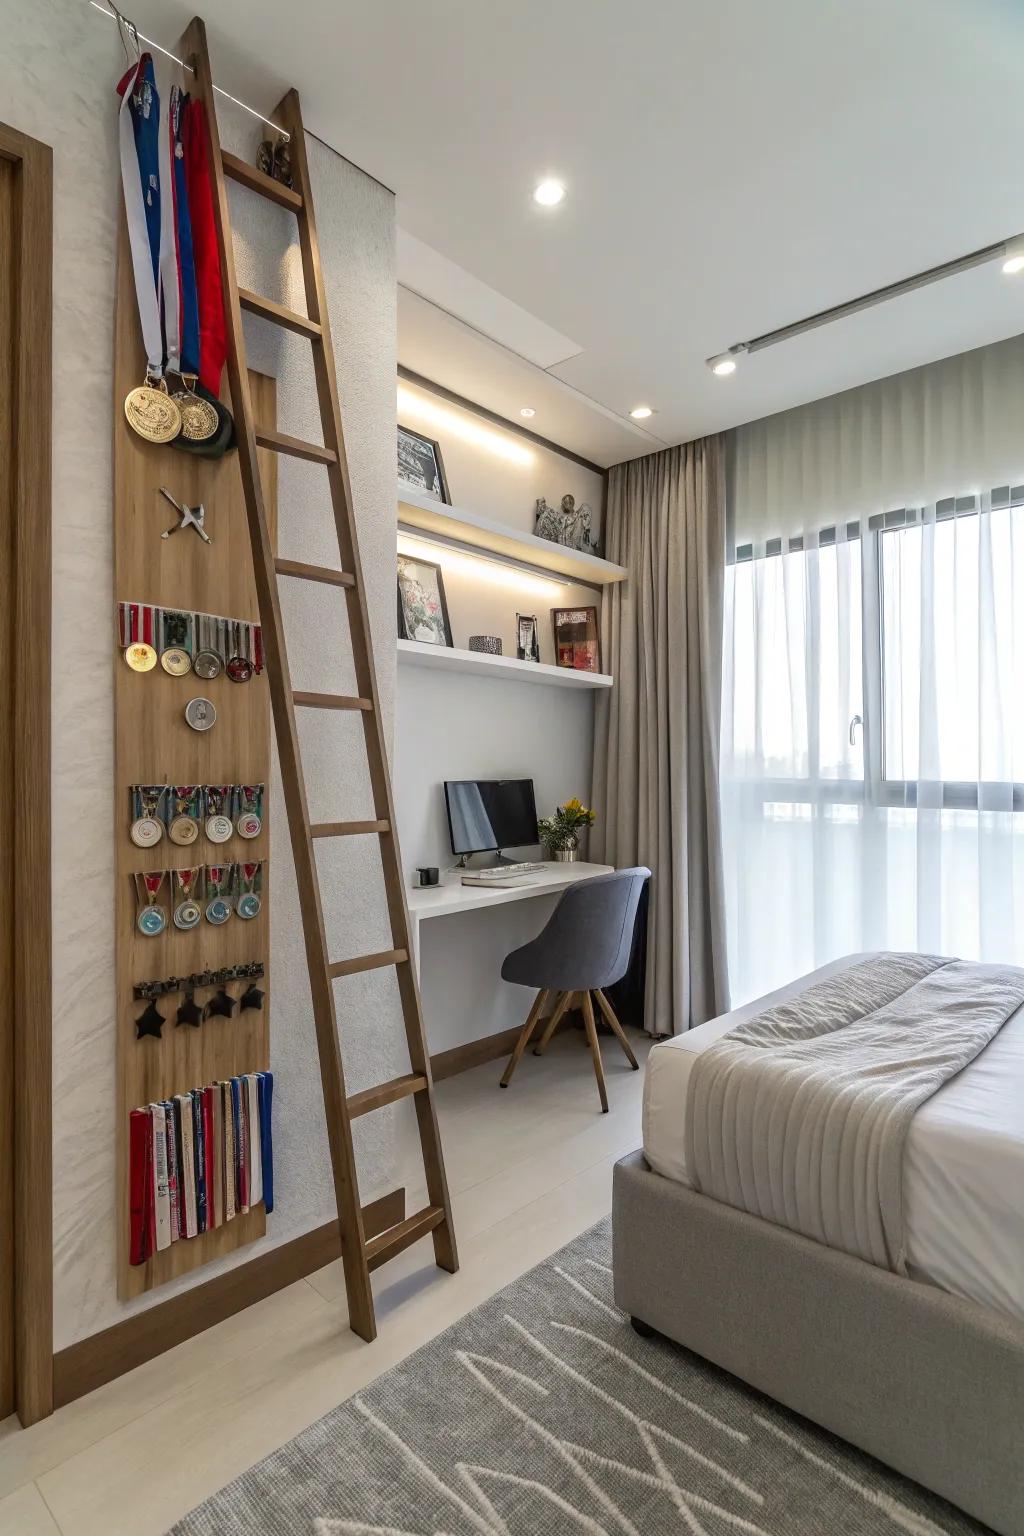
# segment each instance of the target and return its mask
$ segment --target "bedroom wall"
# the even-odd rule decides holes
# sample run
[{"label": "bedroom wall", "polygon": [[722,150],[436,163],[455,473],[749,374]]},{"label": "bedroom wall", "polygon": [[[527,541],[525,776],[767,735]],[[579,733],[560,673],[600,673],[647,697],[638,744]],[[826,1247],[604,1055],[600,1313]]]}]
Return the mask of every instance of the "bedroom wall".
[{"label": "bedroom wall", "polygon": [[[114,1120],[113,841],[118,834],[111,793],[113,712],[111,442],[114,258],[119,189],[113,88],[124,63],[116,29],[79,0],[52,0],[39,7],[0,0],[0,112],[7,122],[53,146],[55,175],[53,488],[54,560],[50,643],[53,649],[54,1209],[55,1348],[61,1348],[329,1219],[333,1200],[284,814],[277,777],[271,790],[272,952],[271,1064],[277,1075],[275,1109],[277,1207],[263,1241],[125,1306],[115,1292]],[[310,155],[358,517],[378,659],[382,707],[390,731],[394,696],[394,482],[395,277],[393,197],[349,163],[313,140]],[[405,1069],[397,1053],[399,1015],[392,976],[381,974],[339,982],[339,1008],[352,1090]],[[241,189],[231,188],[241,282],[300,309],[298,251],[286,215]],[[336,954],[384,948],[380,882],[368,841],[356,840],[321,865]],[[304,741],[313,817],[365,814],[367,788],[360,739],[347,721],[319,721]],[[296,686],[348,691],[344,661],[322,665],[323,634],[338,624],[338,657],[346,655],[345,616],[326,587],[304,595],[293,589],[285,607]],[[281,549],[294,559],[336,561],[323,472],[285,460],[280,475]],[[249,329],[250,363],[279,378],[279,427],[302,437],[318,436],[308,346],[254,321]],[[395,1108],[355,1127],[366,1199],[394,1184],[408,1148]],[[252,155],[251,119],[221,115],[222,135],[230,148]]]}]

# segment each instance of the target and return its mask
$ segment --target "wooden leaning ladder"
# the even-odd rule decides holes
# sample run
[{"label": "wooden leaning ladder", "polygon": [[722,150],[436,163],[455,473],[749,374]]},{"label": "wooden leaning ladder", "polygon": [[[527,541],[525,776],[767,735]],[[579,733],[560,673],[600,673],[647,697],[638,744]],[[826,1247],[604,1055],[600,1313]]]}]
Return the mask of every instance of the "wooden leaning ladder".
[{"label": "wooden leaning ladder", "polygon": [[[290,135],[292,189],[221,149],[204,22],[196,17],[184,35],[183,56],[195,71],[194,90],[203,107],[209,138],[215,214],[225,300],[229,379],[271,697],[305,939],[351,1328],[367,1342],[377,1334],[369,1273],[430,1233],[438,1266],[454,1273],[458,1262],[417,983],[410,951],[408,915],[353,510],[299,98],[294,89],[286,95],[274,116]],[[352,1119],[413,1095],[427,1186],[427,1207],[366,1241],[351,1130]],[[359,834],[377,836],[394,948],[332,963],[328,952],[313,840]],[[333,991],[333,979],[381,967],[395,967],[412,1071],[357,1094],[347,1095]],[[241,316],[242,308],[307,338],[311,342],[324,447],[255,426]],[[358,697],[292,691],[278,590],[278,576],[339,586],[346,594]],[[310,824],[297,730],[295,708],[359,711],[362,723],[375,811],[375,820]],[[320,464],[327,469],[342,570],[275,558],[269,533],[256,448],[260,447]],[[294,213],[297,221],[307,309],[304,316],[237,286],[225,178],[236,181]]]}]

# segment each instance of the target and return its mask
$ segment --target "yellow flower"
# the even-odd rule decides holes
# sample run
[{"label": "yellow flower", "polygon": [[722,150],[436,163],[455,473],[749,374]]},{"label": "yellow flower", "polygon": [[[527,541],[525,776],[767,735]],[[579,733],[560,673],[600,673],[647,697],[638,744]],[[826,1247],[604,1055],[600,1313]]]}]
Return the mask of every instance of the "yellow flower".
[{"label": "yellow flower", "polygon": [[583,810],[582,804],[578,797],[574,797],[565,803],[564,809],[575,811]]}]

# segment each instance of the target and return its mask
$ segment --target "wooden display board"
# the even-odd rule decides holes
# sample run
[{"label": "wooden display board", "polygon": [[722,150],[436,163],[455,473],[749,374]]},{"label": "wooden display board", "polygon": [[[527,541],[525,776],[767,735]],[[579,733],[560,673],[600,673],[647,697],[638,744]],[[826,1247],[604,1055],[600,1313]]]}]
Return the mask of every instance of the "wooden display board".
[{"label": "wooden display board", "polygon": [[[267,797],[262,831],[254,841],[238,837],[214,846],[204,835],[187,848],[164,839],[147,851],[130,841],[130,786],[137,784],[266,784],[269,798],[270,710],[266,674],[235,684],[223,673],[213,680],[168,676],[159,666],[145,674],[133,673],[117,650],[116,603],[130,601],[259,621],[249,538],[237,453],[210,461],[172,447],[147,444],[128,427],[122,406],[126,392],[143,381],[145,369],[126,230],[122,219],[118,258],[114,383],[114,602],[109,621],[116,663],[114,772],[116,867],[117,1065],[117,1203],[119,1295],[128,1299],[262,1236],[267,1222],[262,1204],[197,1237],[179,1240],[137,1267],[129,1263],[128,1131],[130,1110],[226,1078],[269,1068],[269,864],[264,863],[261,913],[247,922],[234,915],[220,927],[203,920],[195,930],[182,933],[169,921],[164,934],[148,939],[136,927],[135,872],[268,859]],[[161,1038],[136,1038],[135,1020],[147,1005],[132,995],[136,984],[257,961],[265,966],[263,1008],[205,1019],[198,1028],[174,1023],[181,995],[169,995],[156,1004],[165,1016]],[[173,507],[159,494],[163,485],[185,506],[205,505],[208,545],[189,527],[164,540],[160,535],[179,521]],[[259,425],[276,426],[276,381],[254,373],[249,376]],[[219,716],[211,730],[197,733],[185,722],[184,707],[196,695],[211,699]],[[262,451],[261,467],[272,534],[276,508],[276,455]],[[160,897],[170,916],[173,898],[166,885]],[[196,992],[200,1006],[217,989]],[[227,988],[237,999],[244,987],[237,982]]]}]

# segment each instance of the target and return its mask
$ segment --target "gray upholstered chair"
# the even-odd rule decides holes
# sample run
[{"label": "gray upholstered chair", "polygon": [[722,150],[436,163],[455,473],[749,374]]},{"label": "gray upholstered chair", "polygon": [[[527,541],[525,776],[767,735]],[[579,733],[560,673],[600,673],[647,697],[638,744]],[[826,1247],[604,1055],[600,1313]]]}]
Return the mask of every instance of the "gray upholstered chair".
[{"label": "gray upholstered chair", "polygon": [[554,1005],[534,1054],[541,1055],[565,1013],[574,1003],[582,1009],[603,1112],[608,1112],[608,1100],[591,994],[595,995],[606,1022],[616,1036],[634,1070],[639,1065],[603,989],[621,979],[628,967],[639,898],[651,870],[640,866],[586,879],[567,888],[540,935],[507,956],[500,971],[504,980],[540,989],[502,1076],[500,1087],[507,1087],[549,1000]]}]

